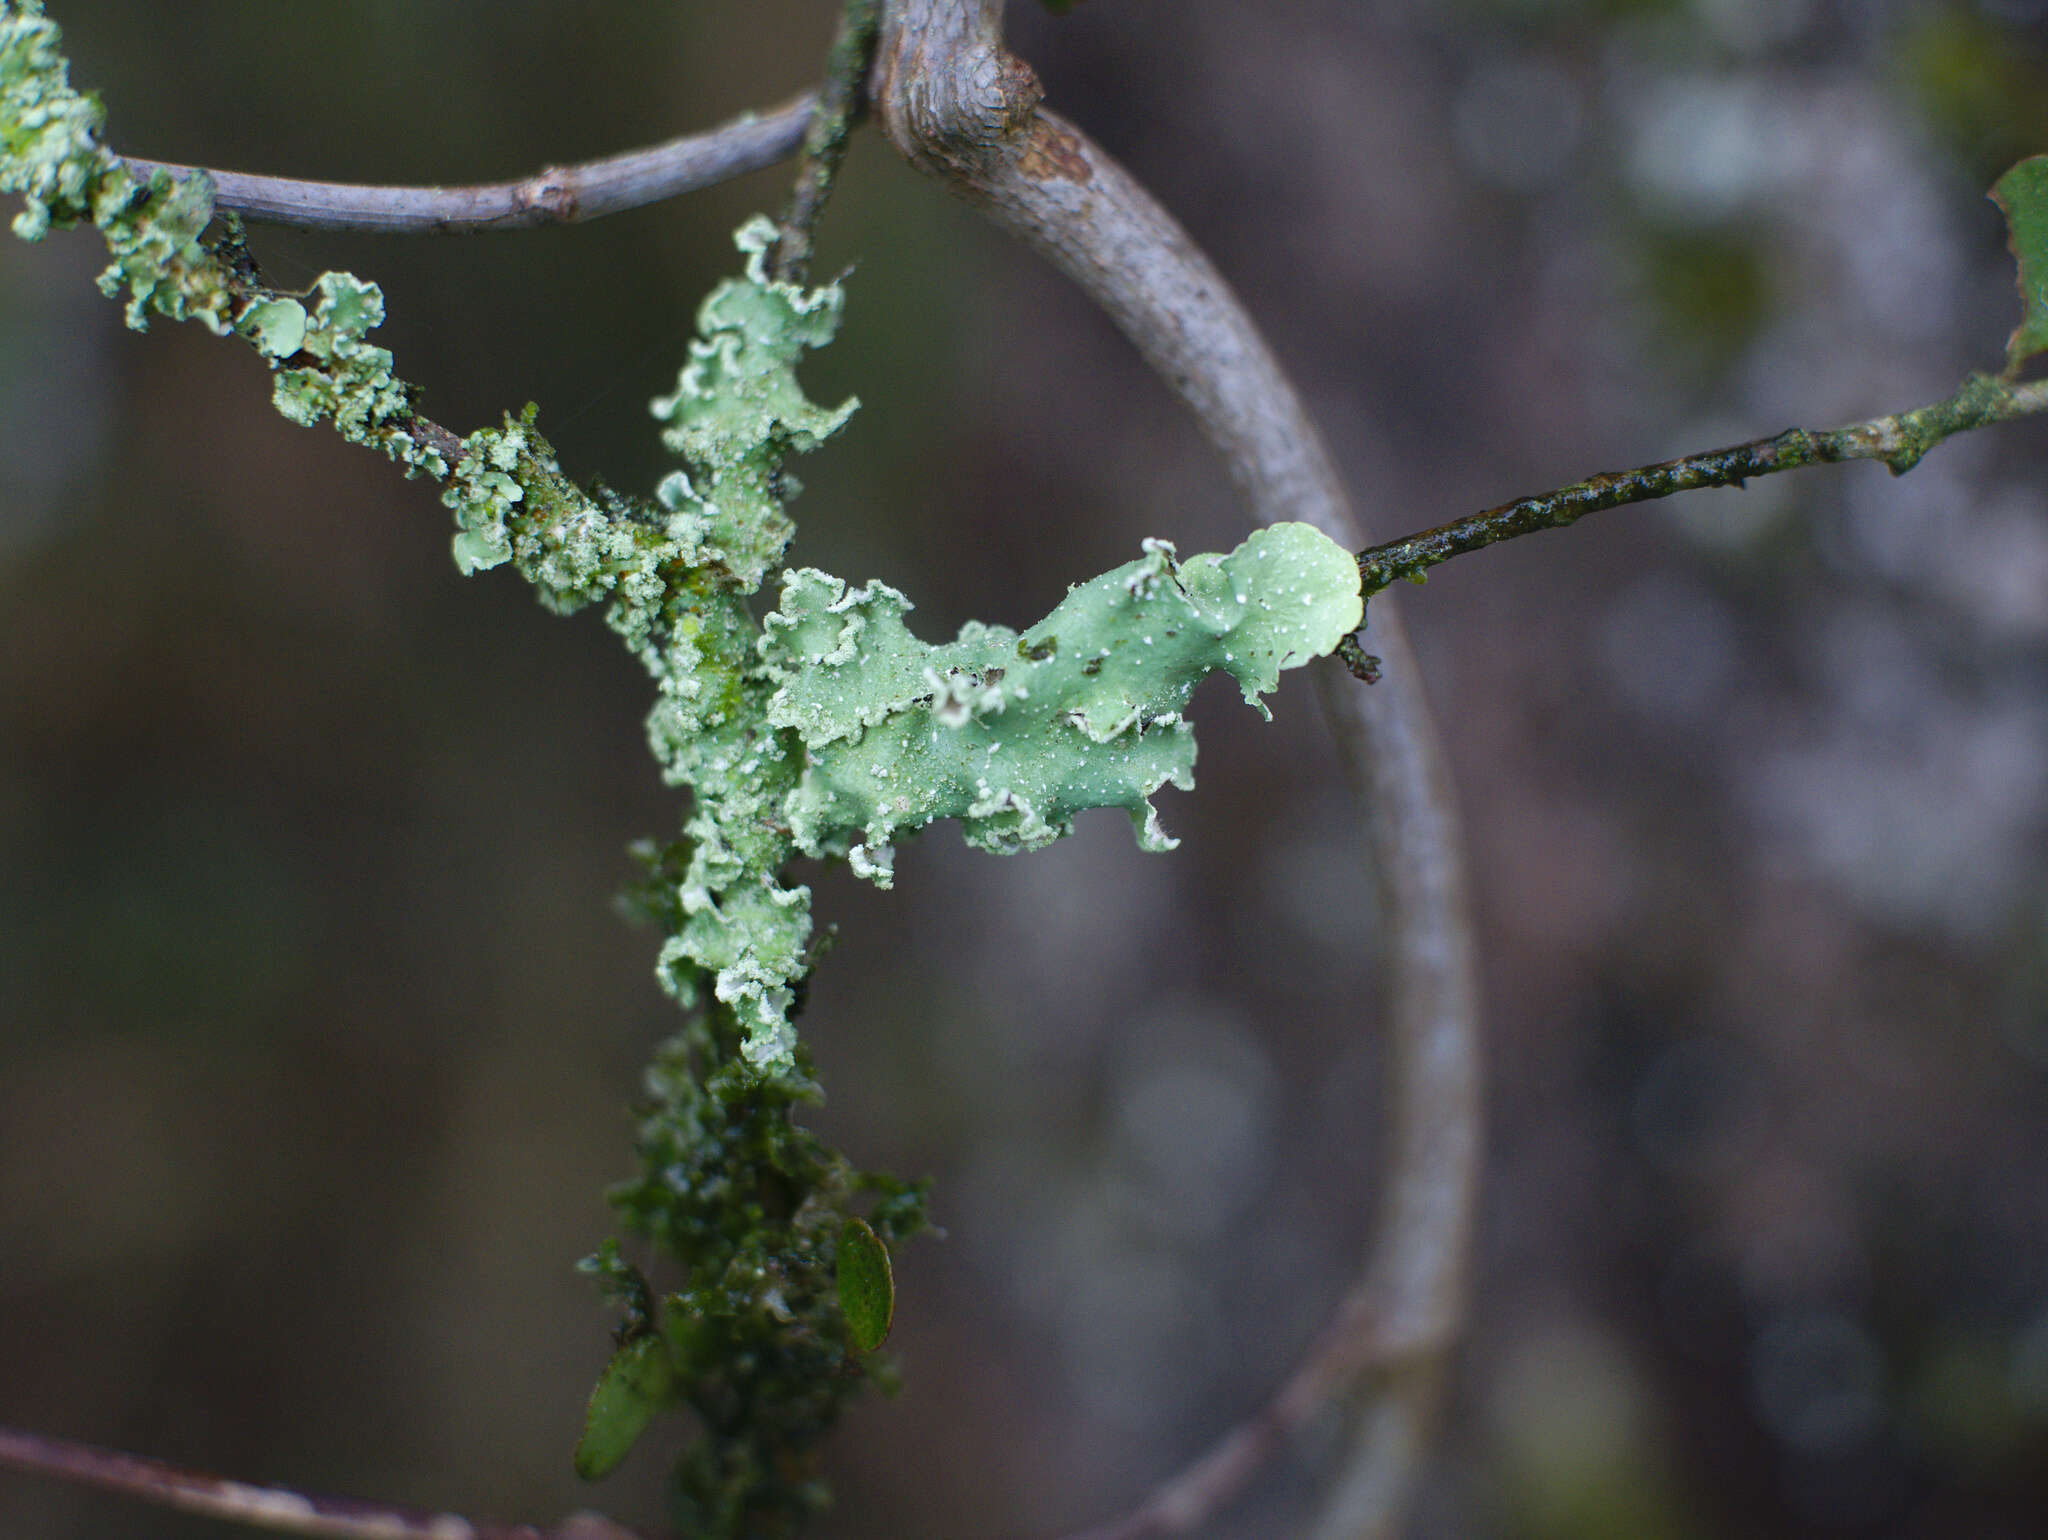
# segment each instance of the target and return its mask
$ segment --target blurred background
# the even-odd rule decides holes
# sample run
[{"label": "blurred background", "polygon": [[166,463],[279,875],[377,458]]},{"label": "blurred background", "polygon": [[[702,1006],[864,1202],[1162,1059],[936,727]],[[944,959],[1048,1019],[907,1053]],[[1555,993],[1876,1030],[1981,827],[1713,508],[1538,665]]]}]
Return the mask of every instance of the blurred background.
[{"label": "blurred background", "polygon": [[[0,1419],[264,1480],[542,1521],[584,1504],[659,1525],[659,1437],[595,1492],[567,1460],[610,1319],[571,1264],[610,1230],[601,1189],[627,1172],[638,1065],[675,1019],[650,979],[656,939],[613,915],[630,841],[679,822],[640,739],[648,687],[595,618],[551,619],[508,573],[459,580],[430,489],[271,410],[261,360],[190,327],[132,335],[90,285],[101,251],[81,233],[0,253]],[[2048,1535],[2048,427],[2022,425],[1950,443],[1903,481],[1859,465],[1629,511],[1459,562],[1405,597],[1470,825],[1492,1049],[1489,1163],[1470,1337],[1414,1533],[1508,1539]],[[1989,181],[2048,142],[2048,4],[2010,0],[1093,0],[1063,20],[1015,5],[1012,36],[1051,94],[1157,190],[1239,285],[1300,381],[1381,538],[1612,467],[1923,403],[2000,358],[2016,308]],[[840,930],[805,1019],[832,1101],[818,1122],[862,1164],[936,1177],[937,1238],[897,1257],[902,1397],[863,1406],[832,1454],[842,1501],[821,1536],[1019,1536],[1117,1513],[1264,1398],[1344,1288],[1369,1218],[1382,1090],[1370,891],[1309,690],[1294,682],[1268,728],[1220,688],[1198,700],[1201,790],[1162,802],[1178,852],[1144,857],[1113,813],[1044,854],[997,861],[938,830],[903,850],[893,894],[823,874],[816,908]],[[853,266],[845,337],[807,370],[815,396],[865,400],[850,433],[805,464],[796,560],[906,589],[930,639],[973,615],[1022,626],[1152,534],[1204,551],[1241,537],[1224,481],[1165,393],[1066,285],[865,136],[823,227],[820,272]],[[827,0],[99,4],[54,7],[120,151],[253,170],[357,180],[486,180],[651,141],[784,97],[815,77],[832,19]],[[670,386],[698,297],[734,265],[727,232],[784,195],[782,170],[588,227],[440,242],[253,234],[273,283],[348,267],[384,284],[388,343],[438,419],[465,430],[532,399],[571,470],[643,490],[665,469],[645,403]],[[0,1533],[214,1536],[221,1528],[0,1475]],[[1286,1535],[1312,1501],[1325,1435],[1217,1523],[1219,1536]]]}]

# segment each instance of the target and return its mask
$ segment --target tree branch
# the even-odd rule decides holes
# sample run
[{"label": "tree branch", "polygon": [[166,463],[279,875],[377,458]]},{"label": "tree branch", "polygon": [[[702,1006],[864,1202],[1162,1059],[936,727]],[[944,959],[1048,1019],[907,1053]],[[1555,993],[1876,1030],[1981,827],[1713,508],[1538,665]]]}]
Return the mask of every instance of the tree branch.
[{"label": "tree branch", "polygon": [[[379,186],[323,182],[206,169],[215,186],[215,208],[255,221],[308,229],[395,234],[458,234],[526,229],[589,220],[699,190],[786,159],[802,147],[817,98],[809,92],[763,115],[747,114],[706,132],[572,166],[549,168],[519,181],[452,187]],[[123,162],[141,180],[159,168],[182,180],[201,168],[125,157]]]},{"label": "tree branch", "polygon": [[[1362,802],[1381,889],[1391,965],[1393,1130],[1385,1183],[1362,1280],[1276,1400],[1121,1522],[1094,1533],[1119,1539],[1185,1533],[1237,1492],[1286,1436],[1341,1390],[1368,1378],[1356,1443],[1332,1511],[1350,1538],[1390,1533],[1418,1471],[1435,1408],[1439,1358],[1462,1319],[1465,1265],[1480,1155],[1481,1048],[1457,813],[1413,659],[1392,607],[1382,602],[1372,612],[1373,639],[1386,661],[1386,684],[1370,692],[1324,688],[1325,710]],[[1292,387],[1229,286],[1169,215],[1120,167],[1074,127],[1041,107],[1036,75],[1002,47],[999,0],[890,0],[871,90],[883,127],[905,157],[1039,249],[1101,305],[1195,414],[1257,520],[1304,519],[1355,549],[1360,535],[1331,460]]]},{"label": "tree branch", "polygon": [[1832,430],[1792,429],[1778,435],[1626,471],[1601,473],[1556,491],[1523,497],[1454,522],[1360,551],[1358,558],[1368,597],[1403,578],[1419,582],[1429,568],[1500,541],[1571,524],[1587,514],[1701,488],[1742,485],[1750,478],[1808,466],[1859,460],[1880,460],[1896,475],[1912,469],[1929,450],[1955,434],[2048,411],[2048,380],[2017,384],[1982,374],[1970,377],[1953,395],[1930,405]]},{"label": "tree branch", "polygon": [[287,1488],[255,1486],[113,1450],[19,1430],[0,1428],[0,1467],[41,1475],[132,1497],[159,1506],[194,1513],[273,1532],[335,1540],[637,1540],[633,1534],[596,1514],[577,1514],[550,1530],[471,1521],[451,1514],[345,1499],[308,1496]]},{"label": "tree branch", "polygon": [[1441,1337],[1403,1342],[1382,1330],[1372,1290],[1362,1285],[1353,1288],[1276,1394],[1259,1411],[1236,1426],[1200,1457],[1154,1489],[1137,1508],[1120,1519],[1068,1536],[1065,1540],[1142,1540],[1188,1533],[1241,1492],[1302,1428],[1369,1369],[1396,1371],[1405,1361],[1426,1356],[1442,1345]]},{"label": "tree branch", "polygon": [[780,224],[781,235],[767,260],[767,272],[779,281],[802,284],[808,276],[815,225],[831,192],[852,128],[866,109],[865,83],[875,49],[881,0],[845,0],[828,57],[826,77],[811,114],[805,137],[803,163]]}]

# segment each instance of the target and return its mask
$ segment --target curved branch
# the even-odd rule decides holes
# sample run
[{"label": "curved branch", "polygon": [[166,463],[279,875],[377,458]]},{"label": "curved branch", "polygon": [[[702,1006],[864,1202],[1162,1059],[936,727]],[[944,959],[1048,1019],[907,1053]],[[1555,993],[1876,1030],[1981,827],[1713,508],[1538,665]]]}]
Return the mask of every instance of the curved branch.
[{"label": "curved branch", "polygon": [[152,1459],[26,1431],[0,1428],[0,1466],[125,1495],[156,1505],[276,1532],[332,1540],[637,1540],[632,1533],[595,1514],[576,1514],[551,1530],[475,1522],[450,1514],[347,1499],[313,1497],[285,1488],[250,1485]]},{"label": "curved branch", "polygon": [[[1418,1472],[1435,1411],[1442,1353],[1462,1321],[1465,1267],[1481,1148],[1481,1045],[1458,816],[1412,653],[1391,604],[1374,605],[1371,638],[1384,663],[1385,682],[1367,692],[1323,681],[1326,714],[1362,802],[1389,934],[1394,1118],[1386,1178],[1362,1279],[1277,1399],[1123,1522],[1095,1532],[1096,1540],[1185,1533],[1235,1493],[1285,1436],[1340,1391],[1365,1380],[1356,1443],[1327,1517],[1349,1538],[1391,1533]],[[1355,550],[1362,539],[1330,457],[1284,373],[1224,279],[1150,195],[1075,127],[1040,107],[1037,77],[1002,47],[999,0],[891,0],[871,92],[885,132],[908,159],[1045,254],[1100,304],[1195,414],[1257,520],[1304,519]]]},{"label": "curved branch", "polygon": [[[807,93],[762,115],[746,114],[708,131],[568,167],[551,167],[520,181],[452,187],[381,186],[311,181],[208,169],[218,210],[236,212],[248,220],[308,229],[394,234],[462,234],[525,229],[590,220],[699,190],[787,159],[803,146],[816,95]],[[202,168],[124,157],[127,167],[142,180],[160,168],[179,180]]]}]

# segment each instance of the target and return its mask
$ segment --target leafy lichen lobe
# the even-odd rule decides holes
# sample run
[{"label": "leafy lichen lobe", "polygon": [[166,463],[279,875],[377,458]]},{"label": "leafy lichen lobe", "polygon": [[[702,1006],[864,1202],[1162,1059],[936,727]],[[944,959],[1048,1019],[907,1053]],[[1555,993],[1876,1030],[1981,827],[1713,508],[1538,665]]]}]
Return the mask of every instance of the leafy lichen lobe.
[{"label": "leafy lichen lobe", "polygon": [[950,645],[926,646],[908,633],[903,595],[876,582],[857,590],[814,570],[788,574],[779,610],[768,617],[761,651],[779,687],[768,705],[771,721],[800,735],[805,768],[785,807],[798,847],[811,855],[860,853],[875,879],[886,886],[892,840],[940,819],[959,819],[968,843],[1002,854],[1036,848],[1069,832],[1079,811],[1103,806],[1126,810],[1144,849],[1171,849],[1149,798],[1164,785],[1191,787],[1195,742],[1183,712],[1196,686],[1212,671],[1231,673],[1253,705],[1283,671],[1329,652],[1358,625],[1361,611],[1356,562],[1309,525],[1285,524],[1259,531],[1231,554],[1178,561],[1169,542],[1150,540],[1142,557],[1076,588],[1048,617],[1024,633],[971,622]]},{"label": "leafy lichen lobe", "polygon": [[[35,240],[54,227],[93,223],[114,257],[100,282],[138,328],[152,318],[189,319],[248,341],[274,370],[274,404],[296,424],[324,423],[442,485],[464,573],[511,565],[560,613],[595,604],[655,681],[648,739],[667,779],[693,794],[680,840],[648,850],[637,906],[667,932],[658,974],[692,1016],[649,1068],[640,1134],[641,1173],[612,1194],[621,1222],[673,1263],[681,1283],[661,1296],[609,1245],[588,1264],[628,1305],[618,1353],[593,1395],[577,1466],[593,1477],[618,1464],[653,1417],[687,1405],[705,1428],[676,1475],[680,1520],[692,1534],[786,1534],[822,1500],[814,1451],[848,1397],[887,1368],[868,1354],[888,1327],[888,1247],[923,1227],[921,1188],[855,1169],[795,1120],[819,1095],[793,1024],[812,957],[809,889],[785,877],[793,857],[845,857],[857,873],[887,887],[895,840],[941,819],[958,819],[970,844],[1004,853],[1056,840],[1091,806],[1125,809],[1147,849],[1170,847],[1148,799],[1164,785],[1190,786],[1195,747],[1184,708],[1209,672],[1230,672],[1253,703],[1288,669],[1332,650],[1360,621],[1359,572],[1351,557],[1305,525],[1272,527],[1229,554],[1179,560],[1167,542],[1083,585],[1027,632],[973,623],[939,646],[912,636],[903,594],[781,566],[791,534],[783,461],[839,432],[855,406],[818,407],[796,382],[797,363],[836,332],[844,296],[771,280],[763,266],[775,227],[757,219],[738,233],[747,271],[710,294],[675,389],[652,406],[681,465],[646,499],[573,483],[527,412],[459,440],[423,419],[389,352],[369,340],[385,313],[377,285],[337,272],[292,295],[263,286],[232,222],[215,236],[207,177],[137,179],[100,141],[100,104],[70,87],[59,36],[37,0],[0,1],[0,189],[26,198],[16,232]],[[779,573],[778,605],[761,621],[756,594]]]}]

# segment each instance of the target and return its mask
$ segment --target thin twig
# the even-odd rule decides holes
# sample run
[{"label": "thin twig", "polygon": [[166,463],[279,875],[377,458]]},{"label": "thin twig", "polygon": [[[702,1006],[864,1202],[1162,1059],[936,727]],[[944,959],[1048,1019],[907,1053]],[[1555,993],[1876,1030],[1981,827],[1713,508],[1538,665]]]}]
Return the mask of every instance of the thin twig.
[{"label": "thin twig", "polygon": [[[1465,1269],[1480,1151],[1481,1050],[1457,815],[1414,662],[1391,605],[1373,608],[1373,641],[1386,663],[1386,683],[1370,691],[1324,688],[1326,712],[1360,794],[1378,879],[1391,966],[1392,1136],[1383,1195],[1362,1280],[1276,1400],[1122,1521],[1096,1533],[1125,1540],[1187,1532],[1238,1492],[1288,1434],[1339,1393],[1365,1382],[1358,1432],[1331,1514],[1348,1537],[1386,1536],[1397,1522],[1427,1447],[1443,1350],[1462,1320]],[[1332,461],[1280,367],[1228,285],[1177,224],[1127,173],[1073,126],[1041,108],[1037,77],[1002,47],[999,0],[889,0],[872,93],[883,127],[905,156],[1039,249],[1096,300],[1193,411],[1258,520],[1305,519],[1354,549],[1362,542]]]},{"label": "thin twig", "polygon": [[1558,490],[1517,499],[1454,522],[1364,550],[1357,556],[1368,596],[1404,578],[1419,582],[1428,568],[1503,540],[1571,524],[1587,514],[1701,488],[1742,485],[1750,478],[1808,466],[1858,460],[1878,460],[1898,475],[1910,470],[1933,446],[1958,433],[2048,411],[2048,380],[2017,384],[1982,374],[1970,377],[1953,395],[1929,405],[1831,430],[1792,429],[1778,435],[1626,471],[1604,472]]},{"label": "thin twig", "polygon": [[551,1530],[476,1522],[451,1514],[348,1499],[309,1496],[287,1488],[250,1485],[151,1459],[31,1432],[0,1428],[0,1466],[125,1495],[159,1506],[199,1514],[268,1531],[333,1540],[636,1540],[632,1533],[595,1514],[576,1514]]},{"label": "thin twig", "polygon": [[804,143],[802,166],[780,223],[781,234],[767,261],[770,275],[783,282],[802,283],[808,275],[815,225],[830,195],[853,127],[866,110],[865,82],[874,54],[880,14],[880,0],[845,0],[828,56],[826,77],[810,117]]},{"label": "thin twig", "polygon": [[[787,159],[802,146],[816,98],[809,92],[762,115],[748,113],[711,130],[577,165],[549,168],[519,181],[452,187],[379,186],[311,181],[208,169],[216,189],[215,208],[254,221],[310,229],[396,234],[456,234],[517,230],[588,220],[693,192]],[[128,169],[143,179],[159,168],[180,179],[200,168],[124,157]]]}]

